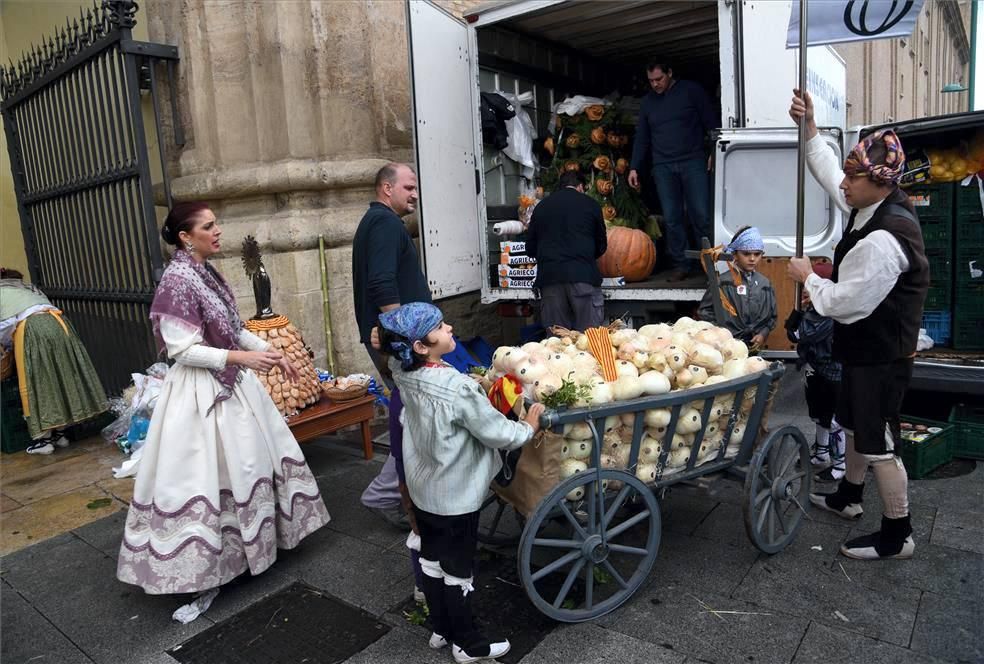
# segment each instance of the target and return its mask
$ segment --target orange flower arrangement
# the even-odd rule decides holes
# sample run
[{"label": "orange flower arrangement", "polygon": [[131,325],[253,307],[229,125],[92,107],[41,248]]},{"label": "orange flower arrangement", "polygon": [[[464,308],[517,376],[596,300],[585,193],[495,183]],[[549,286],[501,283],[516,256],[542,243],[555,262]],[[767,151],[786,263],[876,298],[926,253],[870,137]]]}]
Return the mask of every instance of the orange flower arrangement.
[{"label": "orange flower arrangement", "polygon": [[627,170],[629,165],[626,159],[622,158],[617,160],[615,167],[615,171],[620,175],[624,174]]},{"label": "orange flower arrangement", "polygon": [[571,133],[565,140],[565,145],[569,148],[577,148],[580,143],[580,136],[576,133]]},{"label": "orange flower arrangement", "polygon": [[574,161],[570,161],[565,163],[564,167],[564,171],[580,171],[580,167],[578,163]]},{"label": "orange flower arrangement", "polygon": [[531,196],[525,195],[521,195],[519,198],[519,206],[522,210],[530,207],[535,203],[535,199]]},{"label": "orange flower arrangement", "polygon": [[603,128],[597,127],[592,129],[590,137],[592,142],[600,145],[605,143],[606,138],[606,134]]},{"label": "orange flower arrangement", "polygon": [[544,149],[552,156],[555,152],[555,145],[553,137],[547,137],[544,142]]},{"label": "orange flower arrangement", "polygon": [[623,143],[623,139],[619,134],[612,133],[607,136],[608,145],[614,148],[619,148]]},{"label": "orange flower arrangement", "polygon": [[590,105],[585,110],[585,114],[589,120],[593,121],[597,121],[601,120],[604,114],[604,105]]},{"label": "orange flower arrangement", "polygon": [[597,191],[600,195],[605,196],[610,195],[613,189],[613,184],[611,180],[601,179],[595,180],[595,187]]},{"label": "orange flower arrangement", "polygon": [[609,171],[611,167],[611,160],[606,156],[599,156],[593,161],[593,166],[596,170],[603,171]]},{"label": "orange flower arrangement", "polygon": [[611,221],[616,218],[617,214],[617,210],[613,206],[609,205],[605,205],[602,209],[603,218],[607,221]]}]

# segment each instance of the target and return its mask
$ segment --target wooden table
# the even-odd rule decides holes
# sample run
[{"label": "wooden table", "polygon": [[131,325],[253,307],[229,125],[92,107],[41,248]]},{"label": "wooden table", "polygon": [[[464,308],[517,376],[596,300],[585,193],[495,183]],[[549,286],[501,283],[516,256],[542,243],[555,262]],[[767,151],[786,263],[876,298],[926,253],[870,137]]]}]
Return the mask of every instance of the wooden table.
[{"label": "wooden table", "polygon": [[373,459],[373,451],[369,423],[375,415],[374,404],[376,396],[367,393],[367,395],[350,401],[335,402],[323,395],[319,402],[303,410],[288,420],[288,425],[298,442],[302,443],[327,434],[333,433],[348,426],[360,424],[365,460]]}]

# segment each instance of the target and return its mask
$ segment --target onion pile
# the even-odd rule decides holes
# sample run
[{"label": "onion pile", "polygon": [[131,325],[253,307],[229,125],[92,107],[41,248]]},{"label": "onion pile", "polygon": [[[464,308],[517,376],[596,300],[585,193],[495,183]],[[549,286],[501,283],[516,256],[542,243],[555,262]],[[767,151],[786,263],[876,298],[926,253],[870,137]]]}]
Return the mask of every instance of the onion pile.
[{"label": "onion pile", "polygon": [[[578,386],[571,407],[597,405],[707,386],[762,371],[769,365],[761,357],[749,357],[747,346],[725,329],[684,316],[674,324],[651,324],[636,330],[627,328],[610,331],[609,337],[616,360],[617,379],[608,383],[602,376],[601,365],[591,353],[587,335],[575,331],[518,347],[506,346],[496,349],[488,376],[492,381],[508,373],[522,381],[525,393],[535,400],[548,402],[562,387]],[[644,411],[645,429],[634,474],[645,482],[653,482],[660,476],[658,462],[666,446],[670,447],[662,476],[685,469],[697,435],[702,427],[703,398],[682,407],[673,440],[665,440],[671,412],[669,408]],[[607,418],[600,457],[602,468],[627,469],[635,414]],[[697,466],[714,459],[722,446],[736,395],[732,392],[716,397],[696,459]],[[586,422],[566,426],[560,452],[562,460],[561,475],[565,478],[586,469],[591,462],[592,435]],[[739,416],[727,443],[726,457],[736,456],[744,435],[746,418],[755,400],[755,388],[745,390]],[[567,496],[576,501],[581,496]]]}]

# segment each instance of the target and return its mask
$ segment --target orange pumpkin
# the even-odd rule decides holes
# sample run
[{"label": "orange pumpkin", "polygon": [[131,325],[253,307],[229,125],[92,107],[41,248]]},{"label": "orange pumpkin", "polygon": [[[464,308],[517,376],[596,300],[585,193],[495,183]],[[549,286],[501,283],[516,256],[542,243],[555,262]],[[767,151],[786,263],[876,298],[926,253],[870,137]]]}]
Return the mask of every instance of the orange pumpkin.
[{"label": "orange pumpkin", "polygon": [[591,130],[590,138],[593,143],[601,145],[605,143],[606,138],[606,134],[603,128],[597,127]]},{"label": "orange pumpkin", "polygon": [[598,266],[603,276],[610,277],[623,276],[627,282],[641,281],[649,277],[655,265],[656,255],[654,244],[650,237],[643,231],[624,227],[614,226],[609,229],[607,235],[608,244],[607,251],[598,260]]},{"label": "orange pumpkin", "polygon": [[589,120],[594,121],[599,121],[603,117],[604,111],[604,105],[589,105],[585,110],[585,114]]}]

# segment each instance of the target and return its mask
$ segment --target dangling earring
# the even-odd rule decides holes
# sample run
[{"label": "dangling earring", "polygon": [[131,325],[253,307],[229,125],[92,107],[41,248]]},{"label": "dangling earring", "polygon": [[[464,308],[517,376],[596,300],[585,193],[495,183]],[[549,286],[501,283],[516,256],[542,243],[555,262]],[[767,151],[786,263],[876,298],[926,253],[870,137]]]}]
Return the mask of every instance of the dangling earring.
[{"label": "dangling earring", "polygon": [[185,248],[188,253],[193,254],[196,252],[194,245],[191,243],[186,243]]}]

